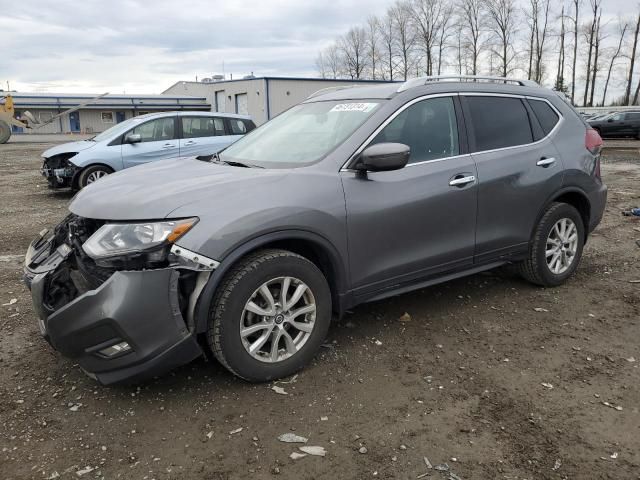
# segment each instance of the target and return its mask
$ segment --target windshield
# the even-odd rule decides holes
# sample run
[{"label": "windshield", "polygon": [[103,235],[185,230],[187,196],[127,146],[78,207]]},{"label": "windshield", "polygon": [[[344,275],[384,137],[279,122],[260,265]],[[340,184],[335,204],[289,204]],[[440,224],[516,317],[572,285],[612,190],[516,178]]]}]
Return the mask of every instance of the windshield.
[{"label": "windshield", "polygon": [[132,128],[136,125],[149,119],[145,116],[140,116],[138,117],[134,117],[117,124],[113,126],[101,133],[89,139],[89,140],[93,141],[98,142],[105,140],[109,140],[120,135],[125,132]]},{"label": "windshield", "polygon": [[224,150],[220,155],[221,161],[234,161],[262,166],[269,168],[286,168],[307,165],[321,159],[341,143],[369,118],[381,103],[377,102],[332,101],[303,104],[295,106],[262,126]]}]

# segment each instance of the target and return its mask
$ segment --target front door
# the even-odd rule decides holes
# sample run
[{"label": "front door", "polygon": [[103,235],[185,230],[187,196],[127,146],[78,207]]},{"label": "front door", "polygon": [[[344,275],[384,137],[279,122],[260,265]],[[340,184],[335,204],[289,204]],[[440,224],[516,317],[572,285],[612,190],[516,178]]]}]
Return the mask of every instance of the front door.
[{"label": "front door", "polygon": [[526,251],[539,215],[553,193],[561,189],[564,169],[559,154],[548,135],[559,121],[557,114],[548,103],[541,100],[529,101],[543,103],[530,106],[524,98],[494,96],[472,95],[462,97],[471,150],[477,167],[479,181],[478,198],[478,216],[476,238],[476,263],[484,263],[502,258],[514,252]]},{"label": "front door", "polygon": [[[151,161],[178,157],[179,153],[179,141],[177,138],[175,125],[176,115],[167,117],[157,118],[141,124],[124,134],[122,148],[122,157],[124,169]],[[135,134],[140,135],[141,139],[140,143],[126,143],[126,137],[130,134]]]},{"label": "front door", "polygon": [[360,173],[342,170],[341,175],[345,193],[351,277],[356,296],[382,294],[386,289],[398,287],[441,272],[471,266],[473,259],[477,201],[477,175],[474,161],[460,146],[459,126],[460,110],[455,95],[424,99],[410,105],[403,110],[374,137],[368,145],[392,142],[408,145],[411,150],[409,165],[397,171]]},{"label": "front door", "polygon": [[120,123],[124,121],[125,119],[125,112],[119,111],[120,112],[116,112],[116,123]]},{"label": "front door", "polygon": [[80,132],[81,129],[80,124],[79,112],[77,111],[69,113],[70,129],[71,132]]}]

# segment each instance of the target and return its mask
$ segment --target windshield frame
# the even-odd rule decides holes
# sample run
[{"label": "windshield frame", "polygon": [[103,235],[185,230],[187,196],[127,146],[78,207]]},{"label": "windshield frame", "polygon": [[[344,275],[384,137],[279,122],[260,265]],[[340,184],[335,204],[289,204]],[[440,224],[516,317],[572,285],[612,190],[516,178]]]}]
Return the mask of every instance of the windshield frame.
[{"label": "windshield frame", "polygon": [[[380,112],[389,101],[387,98],[357,98],[355,99],[332,99],[309,101],[303,102],[293,105],[242,137],[242,138],[218,152],[218,158],[223,162],[227,160],[244,163],[252,166],[267,169],[285,169],[309,167],[320,163],[333,154],[337,150],[344,145],[366,125],[373,118]],[[225,153],[228,149],[258,133],[266,125],[295,108],[304,105],[320,104],[323,103],[375,103],[376,105],[368,114],[360,124],[344,138],[329,149],[316,159],[310,161],[291,163],[293,162],[262,162],[259,160],[242,158],[229,156],[225,159]]]}]

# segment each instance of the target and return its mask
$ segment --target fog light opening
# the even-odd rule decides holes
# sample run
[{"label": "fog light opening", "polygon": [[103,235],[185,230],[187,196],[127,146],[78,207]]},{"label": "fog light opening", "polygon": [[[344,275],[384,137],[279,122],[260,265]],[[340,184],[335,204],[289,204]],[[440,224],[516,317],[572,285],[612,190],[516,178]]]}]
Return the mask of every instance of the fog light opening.
[{"label": "fog light opening", "polygon": [[127,342],[123,341],[100,350],[98,353],[103,356],[110,358],[127,352],[132,350],[132,348]]}]

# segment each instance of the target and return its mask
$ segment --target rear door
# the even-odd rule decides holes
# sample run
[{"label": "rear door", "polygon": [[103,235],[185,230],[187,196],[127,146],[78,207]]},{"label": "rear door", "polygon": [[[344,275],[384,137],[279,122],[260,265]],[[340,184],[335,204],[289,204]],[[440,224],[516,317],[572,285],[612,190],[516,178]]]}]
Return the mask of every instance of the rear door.
[{"label": "rear door", "polygon": [[[177,158],[179,154],[179,142],[177,134],[176,121],[176,115],[154,119],[137,126],[123,135],[122,151],[122,157],[124,168],[130,167],[156,160],[173,158]],[[125,143],[128,134],[138,134],[142,137],[140,143]]]},{"label": "rear door", "polygon": [[229,145],[231,140],[226,134],[224,121],[221,117],[205,116],[192,116],[179,116],[182,133],[180,141],[180,156],[188,156],[209,155],[217,152]]},{"label": "rear door", "polygon": [[[478,170],[478,215],[475,258],[476,263],[485,263],[507,257],[513,253],[525,251],[539,214],[551,195],[561,187],[563,175],[562,161],[551,139],[557,124],[562,120],[558,112],[545,100],[528,100],[522,97],[485,94],[463,94],[461,98],[468,128],[471,151]],[[539,121],[534,108],[539,112],[539,117],[546,115],[544,122]]]}]

